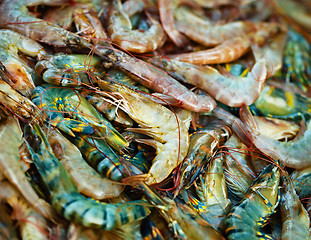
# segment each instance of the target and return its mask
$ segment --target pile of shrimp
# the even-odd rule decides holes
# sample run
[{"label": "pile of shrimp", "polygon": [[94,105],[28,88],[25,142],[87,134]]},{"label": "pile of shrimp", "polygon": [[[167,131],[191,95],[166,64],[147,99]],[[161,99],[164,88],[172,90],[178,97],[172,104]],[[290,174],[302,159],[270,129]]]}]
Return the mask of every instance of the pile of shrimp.
[{"label": "pile of shrimp", "polygon": [[105,0],[1,0],[0,8],[0,239],[68,239],[72,240],[127,239],[242,239],[310,239],[311,195],[311,17],[311,3],[307,0]]}]

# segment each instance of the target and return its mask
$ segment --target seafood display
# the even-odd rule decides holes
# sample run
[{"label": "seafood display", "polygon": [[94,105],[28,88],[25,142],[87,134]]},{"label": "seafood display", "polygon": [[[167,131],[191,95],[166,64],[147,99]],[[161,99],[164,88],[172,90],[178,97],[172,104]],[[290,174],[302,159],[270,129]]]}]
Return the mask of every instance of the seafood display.
[{"label": "seafood display", "polygon": [[93,240],[150,240],[253,239],[311,239],[311,33],[311,3],[307,0],[189,0],[1,0],[0,5],[0,239]]}]

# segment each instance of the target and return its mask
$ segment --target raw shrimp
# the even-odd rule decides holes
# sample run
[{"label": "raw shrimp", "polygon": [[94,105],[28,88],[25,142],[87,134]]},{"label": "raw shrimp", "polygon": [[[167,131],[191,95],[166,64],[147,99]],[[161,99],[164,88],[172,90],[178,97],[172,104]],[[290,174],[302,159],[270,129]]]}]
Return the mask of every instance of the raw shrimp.
[{"label": "raw shrimp", "polygon": [[308,214],[306,210],[300,201],[298,196],[295,191],[293,183],[287,173],[283,173],[282,180],[283,178],[283,187],[281,191],[281,196],[280,205],[282,220],[282,232],[281,239],[287,240],[298,239],[309,239],[309,228],[310,222]]},{"label": "raw shrimp", "polygon": [[112,4],[112,8],[108,17],[108,32],[113,42],[117,44],[126,51],[137,53],[141,53],[150,52],[155,50],[163,45],[165,40],[165,35],[160,23],[154,19],[149,15],[149,19],[151,23],[151,27],[147,31],[139,30],[133,30],[132,24],[128,15],[123,9],[122,5],[121,0],[114,0]]},{"label": "raw shrimp", "polygon": [[146,177],[146,183],[150,185],[163,181],[172,171],[183,160],[187,153],[189,144],[188,129],[180,118],[172,112],[163,106],[152,101],[138,93],[124,86],[115,84],[114,86],[110,86],[110,91],[114,90],[116,92],[110,93],[114,98],[119,96],[120,100],[118,106],[123,110],[142,127],[140,128],[131,128],[127,130],[139,133],[146,134],[154,139],[141,139],[135,141],[153,146],[156,150],[157,156],[153,159],[153,163]]},{"label": "raw shrimp", "polygon": [[28,11],[27,7],[40,5],[41,4],[53,6],[57,6],[71,2],[69,1],[63,1],[59,0],[55,1],[37,0],[26,0],[22,1],[16,0],[5,0],[1,2],[0,9],[0,15],[2,20],[0,23],[0,27],[10,29],[31,38],[31,39],[51,45],[62,47],[85,47],[92,48],[91,44],[86,40],[77,35],[66,30],[56,25],[35,17],[31,16],[30,12]]},{"label": "raw shrimp", "polygon": [[40,175],[49,193],[49,198],[52,205],[58,213],[68,220],[82,225],[86,227],[109,230],[116,228],[127,223],[142,219],[147,216],[150,212],[149,208],[146,205],[146,201],[142,200],[116,204],[108,203],[99,203],[92,199],[84,197],[83,195],[79,194],[78,190],[71,177],[54,155],[53,156],[52,150],[41,128],[36,123],[32,128],[29,124],[25,130],[25,138],[29,150]]},{"label": "raw shrimp", "polygon": [[0,167],[1,171],[8,179],[21,193],[26,200],[43,216],[49,219],[53,219],[54,214],[52,209],[50,205],[46,202],[38,197],[38,196],[26,178],[19,161],[19,148],[22,143],[22,132],[19,125],[18,121],[13,117],[9,117],[5,120],[2,120],[0,127],[0,145],[1,150],[0,157]]},{"label": "raw shrimp", "polygon": [[188,110],[199,112],[208,112],[215,108],[216,104],[215,100],[208,95],[198,95],[191,91],[186,87],[179,83],[178,81],[171,77],[163,71],[155,67],[150,64],[132,57],[118,50],[114,49],[114,51],[109,50],[109,51],[101,46],[96,46],[94,50],[98,55],[104,58],[114,62],[115,65],[120,68],[131,76],[137,81],[144,86],[151,89],[156,92],[164,94],[174,98],[179,101],[179,106]]},{"label": "raw shrimp", "polygon": [[[231,203],[228,198],[224,172],[223,165],[224,159],[224,153],[220,153],[215,155],[208,166],[207,170],[200,177],[200,181],[196,181],[196,192],[200,200],[200,202],[203,206],[198,211],[201,216],[216,229],[222,229],[225,218],[230,211],[231,207]],[[195,197],[188,197],[191,199],[190,202],[195,202]]]},{"label": "raw shrimp", "polygon": [[[48,120],[52,125],[56,126],[69,135],[74,136],[74,132],[81,132],[87,134],[92,134],[96,132],[96,134],[104,138],[113,147],[118,151],[128,146],[127,142],[117,130],[113,127],[111,123],[107,120],[78,92],[73,89],[58,87],[47,84],[36,87],[32,94],[32,101],[44,111]],[[72,114],[71,118],[65,118],[66,114]]]},{"label": "raw shrimp", "polygon": [[226,220],[226,228],[225,232],[228,239],[239,239],[244,238],[255,239],[259,238],[268,239],[272,238],[259,230],[264,225],[266,220],[275,210],[279,202],[279,193],[278,188],[280,177],[280,172],[278,167],[270,164],[266,167],[254,181],[247,194],[243,198],[241,202],[231,210]]},{"label": "raw shrimp", "polygon": [[179,2],[179,0],[173,0],[168,2],[164,0],[158,0],[159,15],[164,30],[172,41],[179,47],[183,47],[189,44],[189,40],[177,30],[175,25],[174,16],[175,9],[177,6]]},{"label": "raw shrimp", "polygon": [[227,40],[222,43],[216,47],[211,49],[194,52],[170,55],[168,55],[169,58],[184,62],[188,62],[194,64],[215,64],[226,63],[231,62],[239,58],[247,52],[250,48],[250,40],[246,37],[235,37],[235,38]]},{"label": "raw shrimp", "polygon": [[11,82],[7,82],[16,90],[25,96],[30,97],[32,91],[35,87],[34,81],[36,77],[33,69],[20,57],[18,53],[21,52],[26,55],[40,59],[47,55],[43,47],[33,40],[10,30],[0,30],[0,60],[5,67],[7,71],[11,77]]},{"label": "raw shrimp", "polygon": [[60,161],[61,163],[71,176],[78,188],[79,192],[87,196],[91,197],[95,199],[104,199],[109,198],[116,197],[124,190],[124,186],[120,184],[115,183],[105,178],[100,175],[92,168],[86,163],[77,147],[61,134],[57,130],[48,132],[48,139],[51,146],[55,155]]}]

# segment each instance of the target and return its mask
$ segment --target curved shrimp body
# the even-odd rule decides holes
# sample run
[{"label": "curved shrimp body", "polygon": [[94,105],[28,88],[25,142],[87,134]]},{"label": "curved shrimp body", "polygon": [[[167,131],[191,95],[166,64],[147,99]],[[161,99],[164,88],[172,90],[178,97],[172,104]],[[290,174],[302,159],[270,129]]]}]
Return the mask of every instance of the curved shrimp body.
[{"label": "curved shrimp body", "polygon": [[311,118],[309,116],[311,112],[311,101],[310,99],[298,94],[278,88],[266,85],[263,89],[259,97],[250,108],[253,112],[258,112],[265,116],[284,119],[300,119],[303,117]]},{"label": "curved shrimp body", "polygon": [[283,181],[283,187],[281,193],[281,198],[280,202],[282,221],[282,232],[281,239],[309,239],[309,228],[310,222],[309,217],[307,212],[300,201],[298,196],[295,191],[293,183],[287,173],[282,177]]},{"label": "curved shrimp body", "polygon": [[249,105],[253,103],[258,98],[263,87],[268,74],[266,62],[263,58],[257,61],[250,72],[248,73],[246,77],[223,76],[219,71],[212,67],[208,66],[200,66],[189,63],[179,61],[172,59],[168,60],[161,58],[153,58],[149,61],[162,68],[174,77],[184,82],[192,84],[205,91],[217,100],[231,107],[238,107],[244,104]]},{"label": "curved shrimp body", "polygon": [[79,192],[89,197],[97,199],[103,199],[116,197],[124,190],[124,186],[114,183],[108,179],[104,178],[91,167],[86,163],[77,147],[66,138],[62,134],[57,131],[53,131],[49,130],[49,134],[48,139],[51,146],[55,155],[73,179],[78,188]]},{"label": "curved shrimp body", "polygon": [[34,6],[42,4],[47,4],[55,6],[65,3],[61,1],[48,2],[44,0],[28,1],[10,0],[6,0],[1,2],[0,9],[0,14],[3,20],[0,24],[2,28],[10,29],[31,38],[31,39],[51,45],[62,47],[91,47],[91,45],[85,40],[79,36],[68,31],[58,26],[35,17],[31,16],[26,6]]},{"label": "curved shrimp body", "polygon": [[279,201],[278,188],[280,177],[280,172],[277,166],[269,165],[263,169],[259,176],[255,179],[247,194],[243,198],[239,205],[235,206],[229,214],[226,220],[226,228],[225,232],[228,239],[239,239],[246,237],[249,239],[257,239],[259,238],[268,239],[272,238],[263,233],[259,230],[264,224],[268,216],[272,214],[277,206]]},{"label": "curved shrimp body", "polygon": [[108,32],[113,42],[119,45],[124,50],[136,53],[141,53],[150,52],[155,50],[163,45],[165,40],[165,34],[159,22],[149,17],[151,23],[151,27],[146,31],[137,30],[133,30],[133,27],[129,17],[123,9],[122,4],[120,0],[114,0],[112,6],[110,14],[108,18]]},{"label": "curved shrimp body", "polygon": [[0,157],[0,170],[11,183],[19,190],[22,195],[27,201],[30,204],[43,216],[52,220],[53,216],[53,212],[50,206],[44,201],[40,199],[30,184],[27,180],[19,160],[19,148],[21,145],[23,140],[22,137],[22,132],[19,125],[18,120],[12,117],[8,117],[7,119],[2,121],[0,125],[0,146],[1,150]]},{"label": "curved shrimp body", "polygon": [[239,58],[247,52],[250,48],[250,40],[245,37],[238,37],[226,40],[222,43],[214,48],[195,52],[170,55],[168,57],[179,61],[192,63],[193,64],[215,64],[226,63],[231,62]]},{"label": "curved shrimp body", "polygon": [[132,57],[118,50],[114,49],[113,52],[102,47],[97,45],[94,50],[98,55],[113,62],[115,65],[131,75],[134,79],[144,86],[156,92],[164,94],[174,98],[179,102],[178,106],[192,111],[199,112],[208,112],[215,108],[216,104],[214,99],[207,95],[198,95],[191,91],[186,87],[181,84],[176,80],[161,70],[141,60]]},{"label": "curved shrimp body", "polygon": [[172,41],[179,47],[182,47],[186,45],[189,41],[186,37],[177,30],[174,18],[174,13],[177,6],[179,2],[179,0],[173,0],[168,2],[164,0],[159,0],[158,2],[159,14],[162,25],[164,30]]},{"label": "curved shrimp body", "polygon": [[78,190],[71,177],[54,155],[50,146],[39,125],[35,125],[31,128],[27,128],[25,132],[27,144],[29,150],[40,175],[50,195],[50,200],[52,205],[58,213],[65,217],[68,220],[82,225],[86,227],[99,228],[110,230],[130,222],[144,218],[150,213],[149,208],[145,206],[146,202],[142,200],[118,204],[99,203],[94,200],[85,197],[78,193]]},{"label": "curved shrimp body", "polygon": [[104,139],[98,139],[90,137],[83,135],[77,135],[74,137],[68,136],[71,142],[77,146],[90,166],[92,167],[99,173],[103,176],[108,178],[114,181],[119,181],[127,175],[127,171],[125,167],[121,163],[120,158],[109,146]]},{"label": "curved shrimp body", "polygon": [[90,56],[82,54],[72,54],[68,55],[62,54],[58,54],[51,57],[47,60],[42,60],[37,63],[35,67],[36,73],[41,76],[44,81],[54,85],[61,86],[71,86],[90,85],[94,82],[96,82],[96,76],[103,77],[104,70],[101,66],[101,58],[94,56],[90,57]]},{"label": "curved shrimp body", "polygon": [[17,33],[10,30],[0,30],[0,60],[5,67],[7,71],[11,75],[12,81],[8,83],[16,90],[25,96],[30,97],[32,91],[35,87],[34,80],[36,77],[33,70],[18,54],[20,51],[26,55],[40,59],[47,54],[42,46],[35,41]]},{"label": "curved shrimp body", "polygon": [[[106,139],[112,147],[118,150],[122,149],[128,145],[127,141],[122,136],[111,124],[108,120],[107,120],[78,92],[72,89],[57,87],[47,84],[35,88],[32,94],[32,101],[45,112],[48,120],[52,125],[56,126],[69,135],[74,136],[73,132],[81,132],[87,134],[92,134],[95,132]],[[64,118],[65,114],[71,115],[71,117],[79,120],[75,120],[70,118]]]},{"label": "curved shrimp body", "polygon": [[212,23],[209,19],[201,17],[194,11],[188,7],[184,6],[176,9],[174,16],[176,20],[175,25],[176,23],[177,30],[184,34],[191,39],[196,42],[200,44],[208,47],[215,46],[220,44],[224,41],[235,37],[239,37],[244,35],[249,32],[254,30],[255,28],[253,23],[244,22],[240,21],[228,23],[223,25]]},{"label": "curved shrimp body", "polygon": [[200,201],[203,205],[199,210],[199,214],[216,229],[221,229],[225,218],[231,208],[231,203],[227,195],[227,188],[224,175],[223,166],[224,158],[221,154],[217,154],[211,161],[206,172],[200,176],[200,181],[197,181],[197,185],[196,192],[199,197]]},{"label": "curved shrimp body", "polygon": [[178,191],[184,187],[189,188],[192,184],[199,176],[203,171],[203,169],[208,163],[214,155],[220,146],[229,139],[232,133],[230,128],[225,125],[216,124],[211,122],[207,127],[202,128],[195,132],[190,135],[190,140],[189,149],[187,155],[183,161],[180,166],[181,177],[180,184]]},{"label": "curved shrimp body", "polygon": [[127,130],[148,135],[154,139],[139,139],[139,142],[153,146],[156,150],[156,156],[153,160],[153,162],[148,174],[147,184],[151,184],[158,183],[164,180],[172,171],[183,160],[187,153],[189,144],[188,129],[180,118],[162,105],[155,103],[142,95],[124,86],[119,85],[114,88],[118,91],[114,94],[121,96],[120,107],[134,120],[142,127],[140,128],[132,128]]}]

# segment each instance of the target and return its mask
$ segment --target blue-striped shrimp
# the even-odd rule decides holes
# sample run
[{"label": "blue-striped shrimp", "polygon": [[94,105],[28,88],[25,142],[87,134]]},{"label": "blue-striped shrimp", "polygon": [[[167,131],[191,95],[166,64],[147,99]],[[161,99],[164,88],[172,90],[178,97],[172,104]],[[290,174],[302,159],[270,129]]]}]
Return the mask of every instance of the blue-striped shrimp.
[{"label": "blue-striped shrimp", "polygon": [[36,212],[14,187],[8,182],[2,181],[0,184],[1,191],[0,196],[0,201],[6,202],[12,209],[11,218],[18,221],[20,234],[22,238],[26,240],[31,239],[43,240],[48,239],[48,223],[46,219],[41,216],[38,212]]},{"label": "blue-striped shrimp", "polygon": [[[153,159],[151,168],[149,170],[148,174],[145,175],[147,184],[154,184],[163,181],[184,158],[187,154],[189,143],[188,129],[185,123],[174,113],[162,105],[155,103],[149,99],[125,86],[115,84],[110,86],[110,90],[116,92],[109,93],[112,98],[111,102],[117,105],[123,110],[135,121],[142,127],[140,128],[131,128],[127,130],[148,135],[154,139],[140,139],[135,141],[152,146],[156,149],[156,157]],[[117,98],[119,102],[113,102]]]},{"label": "blue-striped shrimp", "polygon": [[20,52],[28,56],[34,57],[38,59],[42,59],[47,54],[44,49],[40,44],[33,40],[10,30],[0,30],[0,60],[5,67],[7,71],[11,77],[11,82],[8,82],[13,88],[25,96],[30,97],[32,91],[35,87],[34,81],[36,78],[34,71],[19,55],[19,51]]},{"label": "blue-striped shrimp", "polygon": [[[52,125],[56,126],[71,136],[75,136],[73,132],[81,132],[87,134],[91,134],[95,133],[104,138],[113,147],[119,151],[128,145],[127,141],[122,136],[112,125],[109,121],[104,118],[82,95],[73,89],[58,87],[47,84],[36,87],[32,94],[32,100],[39,108],[43,110],[47,117],[47,119]],[[65,118],[66,114],[72,118]]]},{"label": "blue-striped shrimp", "polygon": [[[112,41],[120,46],[124,50],[136,53],[141,53],[150,52],[155,50],[163,45],[165,41],[165,34],[160,23],[148,15],[151,25],[149,29],[145,31],[141,30],[133,30],[133,27],[129,17],[128,13],[124,11],[122,5],[121,0],[114,0],[112,4],[112,8],[108,17],[108,32]],[[138,9],[140,12],[145,7],[144,4],[138,4],[145,1],[136,1],[138,5],[142,5],[142,9]]]},{"label": "blue-striped shrimp", "polygon": [[[78,188],[79,192],[89,197],[96,199],[104,199],[109,198],[116,197],[124,190],[124,186],[120,184],[117,184],[103,177],[99,174],[91,167],[89,166],[83,158],[78,148],[71,142],[60,133],[57,130],[53,131],[49,130],[48,135],[48,141],[52,148],[55,155],[59,160],[64,167],[71,176]],[[93,159],[96,156],[92,155]]]},{"label": "blue-striped shrimp", "polygon": [[208,163],[214,155],[220,146],[229,139],[232,133],[230,128],[220,121],[214,120],[215,121],[210,120],[205,116],[201,116],[197,122],[199,129],[190,135],[190,139],[189,148],[187,155],[181,164],[179,170],[181,173],[180,184],[176,190],[175,196],[183,187],[189,188],[192,184],[199,176],[203,171],[203,169]]},{"label": "blue-striped shrimp", "polygon": [[139,186],[143,191],[146,196],[151,203],[153,205],[158,208],[163,218],[167,221],[169,226],[173,231],[176,236],[183,239],[194,239],[192,240],[201,239],[217,239],[222,240],[224,239],[218,231],[217,231],[208,223],[196,212],[189,207],[184,204],[180,203],[168,198],[161,198],[154,192],[150,188],[150,187],[143,183],[140,183]]},{"label": "blue-striped shrimp", "polygon": [[51,84],[59,86],[70,86],[75,87],[80,86],[93,85],[96,81],[96,76],[103,77],[104,72],[105,70],[102,66],[102,62],[100,57],[94,56],[89,56],[85,54],[58,54],[50,57],[49,59],[40,61],[36,64],[35,69],[36,73],[41,76],[44,81]]},{"label": "blue-striped shrimp", "polygon": [[86,40],[77,35],[49,22],[43,20],[35,17],[31,15],[27,7],[36,6],[40,5],[40,4],[52,6],[59,6],[70,2],[58,0],[58,1],[35,0],[29,1],[9,0],[5,0],[1,2],[0,9],[0,14],[2,18],[0,25],[3,28],[10,29],[31,38],[31,39],[51,45],[62,47],[85,47],[92,48],[91,44]]},{"label": "blue-striped shrimp", "polygon": [[121,179],[127,177],[128,173],[127,169],[123,165],[119,156],[115,153],[103,139],[93,138],[92,137],[80,134],[75,136],[76,137],[68,136],[69,140],[78,147],[88,164],[92,167],[99,173],[103,176],[108,178],[114,181],[121,181]]},{"label": "blue-striped shrimp", "polygon": [[54,215],[53,211],[49,204],[42,199],[40,199],[26,178],[19,161],[19,148],[21,145],[23,140],[22,137],[22,132],[19,125],[18,120],[13,117],[9,117],[6,119],[1,121],[0,130],[0,146],[1,150],[0,157],[0,170],[9,181],[19,190],[22,195],[34,209],[36,209],[43,216],[53,220]]},{"label": "blue-striped shrimp", "polygon": [[309,216],[306,210],[300,201],[298,196],[295,191],[293,183],[287,173],[284,173],[282,177],[283,183],[283,187],[281,191],[281,196],[280,205],[282,220],[282,232],[281,239],[287,240],[288,239],[309,239],[309,227],[310,223]]},{"label": "blue-striped shrimp", "polygon": [[226,227],[225,232],[228,239],[239,239],[243,238],[256,239],[260,238],[267,239],[272,239],[270,236],[260,232],[260,228],[264,225],[268,217],[273,213],[279,202],[279,193],[278,189],[280,178],[280,171],[278,166],[274,166],[270,164],[266,167],[254,181],[248,192],[237,206],[235,206],[229,214],[226,220]]},{"label": "blue-striped shrimp", "polygon": [[[215,155],[209,164],[206,171],[200,176],[200,181],[196,181],[196,192],[202,205],[198,212],[202,217],[216,229],[222,229],[224,221],[231,208],[231,203],[227,195],[227,189],[224,172],[223,165],[225,159],[223,153]],[[189,197],[191,203],[196,201],[194,197]]]},{"label": "blue-striped shrimp", "polygon": [[72,179],[54,155],[53,156],[52,150],[41,128],[36,123],[33,127],[29,126],[25,129],[25,137],[27,145],[39,173],[42,178],[45,185],[49,192],[49,198],[52,205],[58,213],[68,220],[82,225],[86,227],[97,228],[108,230],[115,228],[127,223],[141,219],[147,216],[150,212],[145,200],[139,200],[125,203],[117,204],[99,203],[89,198],[85,198],[83,195],[79,194],[78,190]]}]

